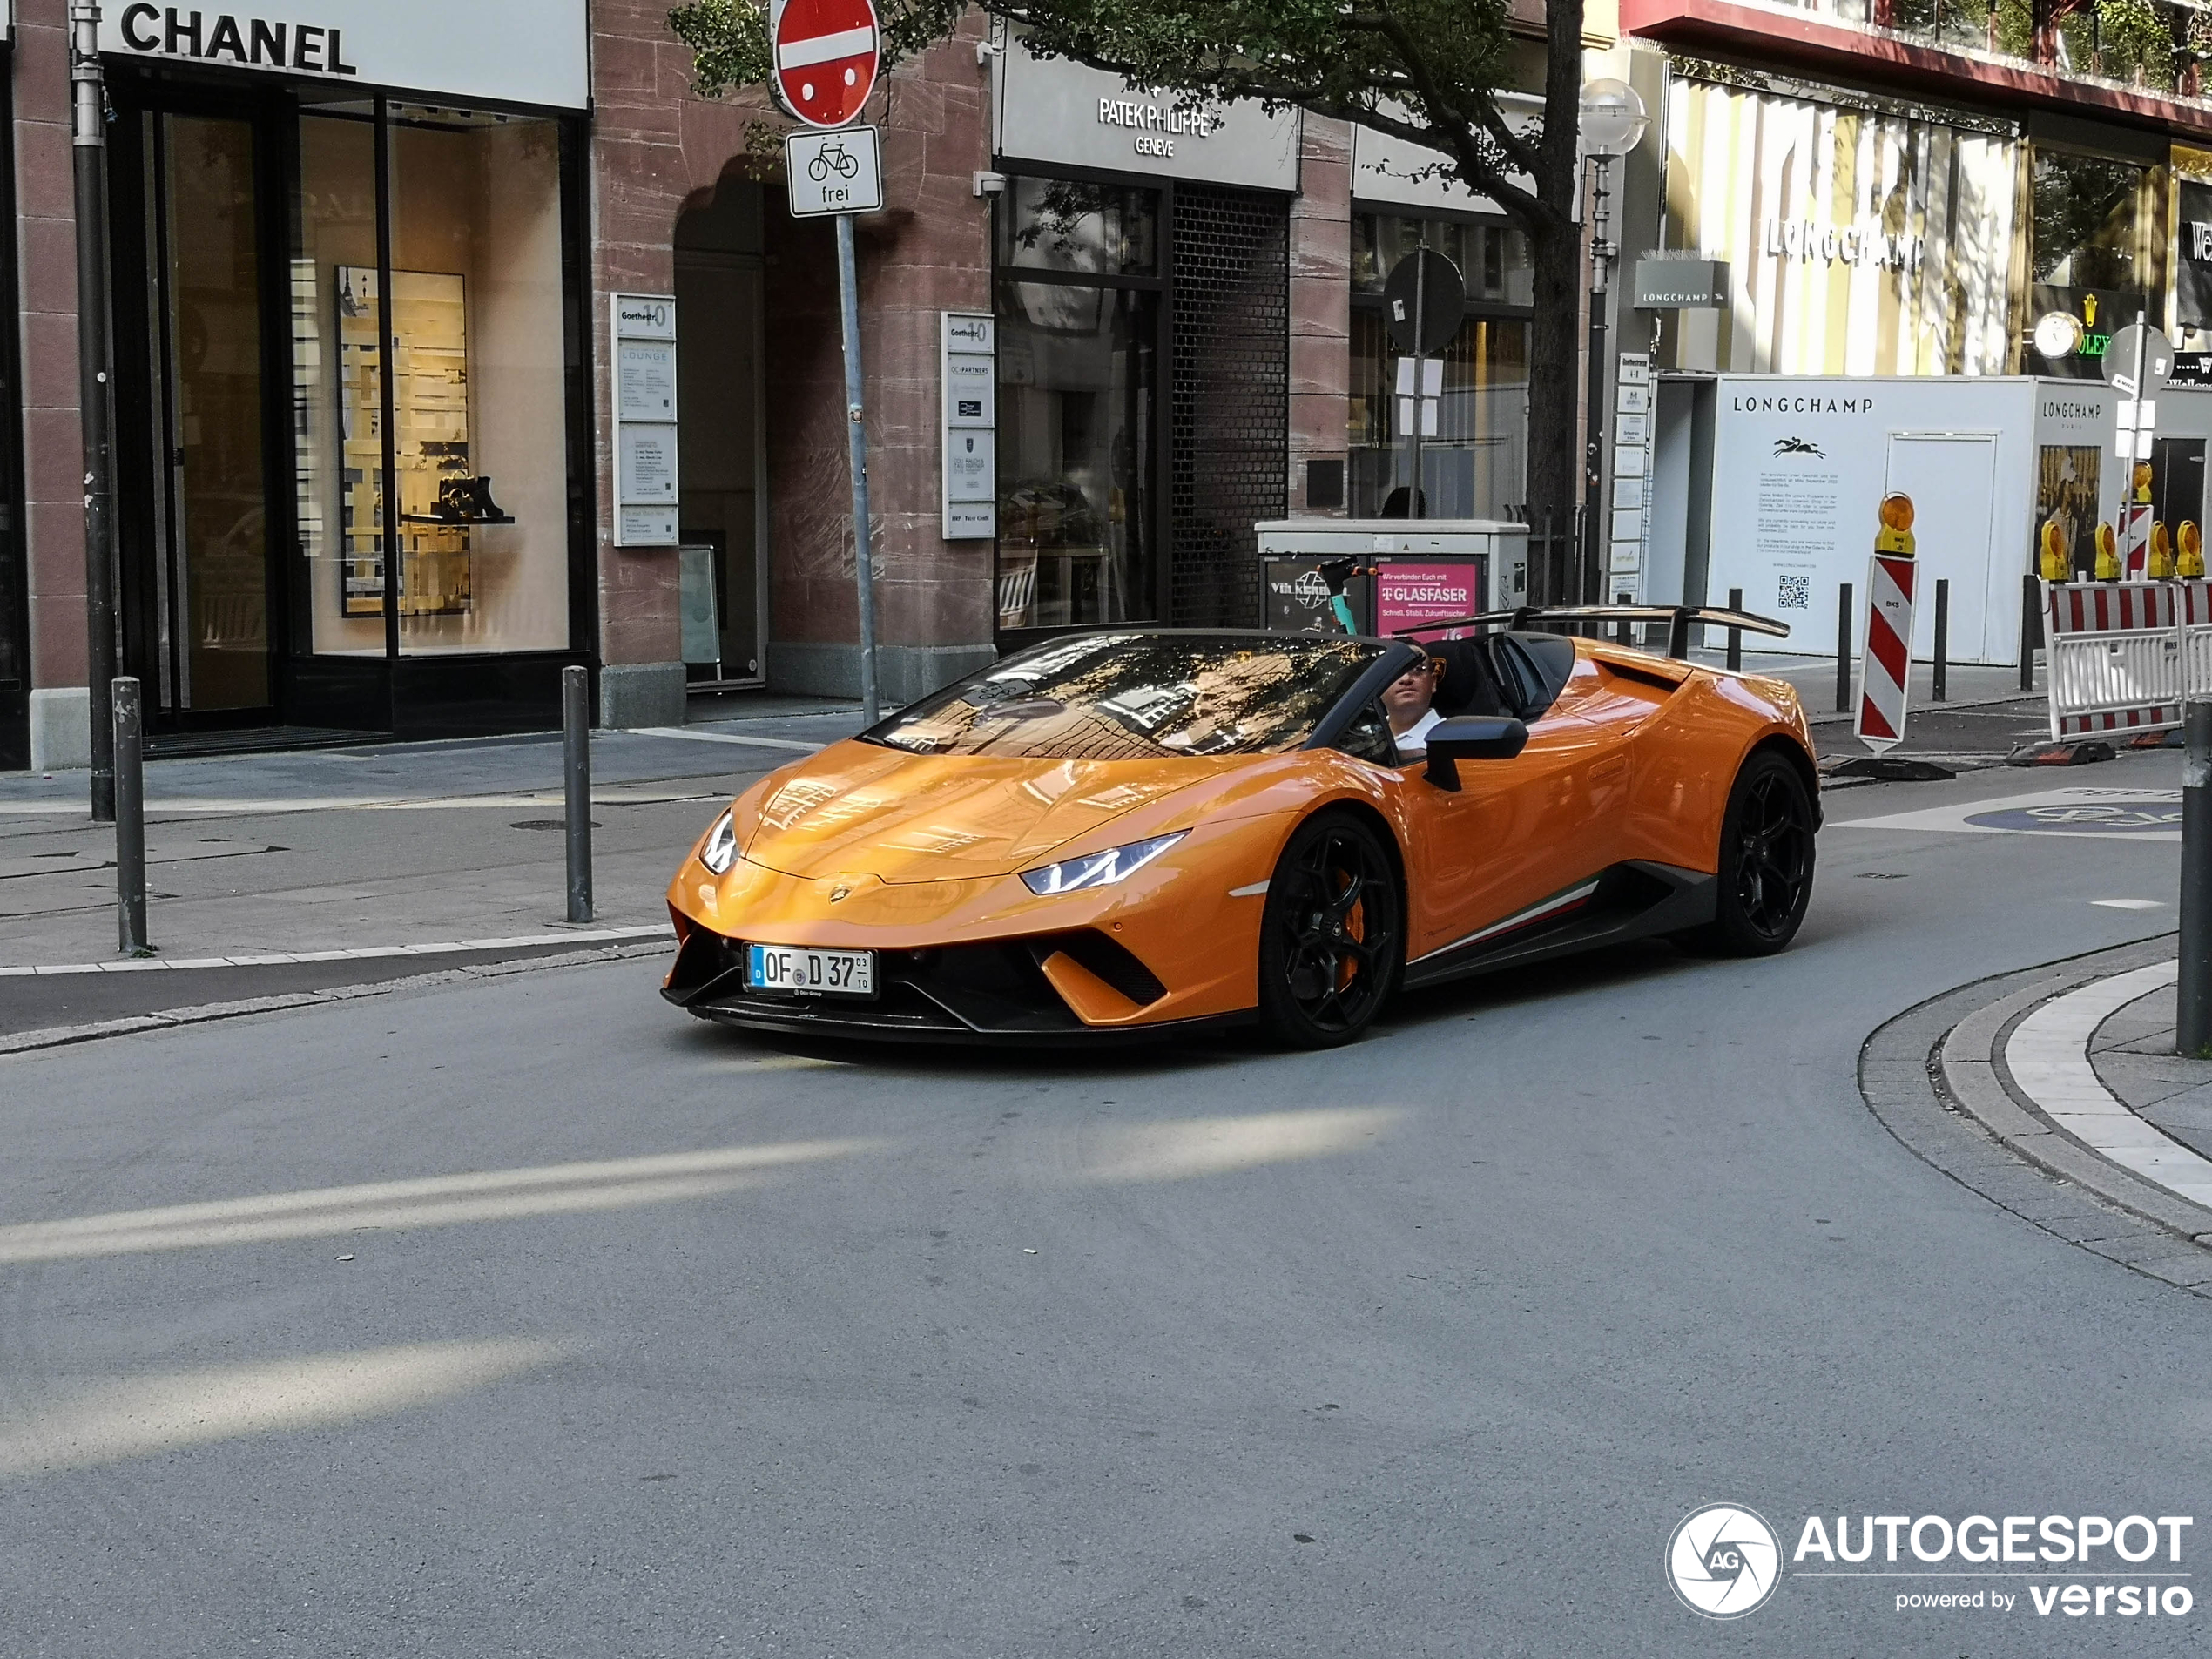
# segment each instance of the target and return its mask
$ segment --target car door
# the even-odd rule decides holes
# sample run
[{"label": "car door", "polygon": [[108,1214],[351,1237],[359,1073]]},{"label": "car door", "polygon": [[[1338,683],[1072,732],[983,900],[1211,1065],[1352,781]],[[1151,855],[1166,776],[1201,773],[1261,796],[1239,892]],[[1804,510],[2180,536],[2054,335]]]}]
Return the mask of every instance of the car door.
[{"label": "car door", "polygon": [[1555,705],[1530,725],[1527,745],[1514,760],[1460,762],[1460,789],[1447,791],[1428,781],[1420,765],[1406,769],[1398,792],[1408,849],[1409,961],[1445,950],[1570,889],[1609,862],[1604,805],[1626,801],[1626,769],[1608,761],[1604,731],[1578,714]]}]

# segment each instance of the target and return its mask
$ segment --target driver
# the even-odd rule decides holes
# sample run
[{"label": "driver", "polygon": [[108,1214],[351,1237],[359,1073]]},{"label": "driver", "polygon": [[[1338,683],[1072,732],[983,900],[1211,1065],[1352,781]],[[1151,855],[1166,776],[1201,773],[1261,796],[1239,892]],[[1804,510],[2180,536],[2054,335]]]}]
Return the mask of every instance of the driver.
[{"label": "driver", "polygon": [[1439,675],[1439,663],[1426,657],[1392,683],[1382,696],[1384,709],[1401,763],[1408,763],[1425,755],[1426,733],[1442,719],[1433,706]]}]

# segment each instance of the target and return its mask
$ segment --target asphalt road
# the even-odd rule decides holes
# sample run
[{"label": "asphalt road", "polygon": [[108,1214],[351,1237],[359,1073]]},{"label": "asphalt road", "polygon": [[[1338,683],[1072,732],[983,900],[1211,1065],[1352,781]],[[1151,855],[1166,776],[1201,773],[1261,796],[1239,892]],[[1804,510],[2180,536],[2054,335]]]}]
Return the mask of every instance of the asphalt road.
[{"label": "asphalt road", "polygon": [[[2168,927],[2177,854],[2170,842],[1830,827],[1812,916],[1797,948],[1762,964],[1693,961],[1662,946],[1422,995],[1356,1049],[1295,1057],[1233,1042],[1109,1058],[800,1049],[695,1025],[658,1003],[654,961],[559,968],[0,1060],[0,1612],[10,1656],[1350,1655],[2185,1653],[2202,1650],[2203,1618],[2038,1615],[2017,1579],[2012,1610],[1894,1611],[1896,1581],[1794,1579],[1737,1623],[1693,1617],[1662,1580],[1669,1534],[1701,1503],[1748,1505],[1794,1542],[1805,1515],[2200,1515],[2178,1570],[2212,1551],[2212,1304],[2067,1246],[1920,1163],[1867,1112],[1853,1076],[1863,1039],[1897,1011],[1973,978]],[[2171,787],[2178,756],[1837,792],[1833,819],[2076,786]]]}]

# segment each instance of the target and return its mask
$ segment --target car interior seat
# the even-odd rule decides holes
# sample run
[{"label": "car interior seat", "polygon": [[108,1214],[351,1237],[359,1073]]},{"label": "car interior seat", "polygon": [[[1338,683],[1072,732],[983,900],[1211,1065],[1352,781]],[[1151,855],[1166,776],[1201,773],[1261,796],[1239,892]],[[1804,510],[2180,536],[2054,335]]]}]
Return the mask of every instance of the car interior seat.
[{"label": "car interior seat", "polygon": [[1572,641],[1563,636],[1535,632],[1500,632],[1428,644],[1426,648],[1444,667],[1433,706],[1440,716],[1506,716],[1532,723],[1551,706],[1573,673],[1576,656]]}]

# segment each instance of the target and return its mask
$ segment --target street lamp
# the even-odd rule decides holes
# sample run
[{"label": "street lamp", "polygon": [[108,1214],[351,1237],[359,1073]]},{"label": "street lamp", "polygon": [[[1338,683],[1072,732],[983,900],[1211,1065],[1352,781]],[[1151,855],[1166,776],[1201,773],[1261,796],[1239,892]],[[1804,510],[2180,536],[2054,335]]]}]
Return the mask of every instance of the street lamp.
[{"label": "street lamp", "polygon": [[1600,78],[1586,84],[1580,103],[1580,137],[1591,173],[1591,276],[1586,429],[1586,481],[1583,545],[1584,566],[1576,597],[1586,600],[1601,569],[1602,451],[1605,433],[1604,409],[1608,271],[1618,248],[1608,238],[1611,163],[1637,147],[1649,123],[1642,100],[1630,85],[1615,78]]}]

